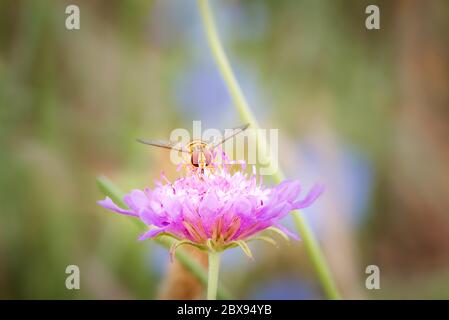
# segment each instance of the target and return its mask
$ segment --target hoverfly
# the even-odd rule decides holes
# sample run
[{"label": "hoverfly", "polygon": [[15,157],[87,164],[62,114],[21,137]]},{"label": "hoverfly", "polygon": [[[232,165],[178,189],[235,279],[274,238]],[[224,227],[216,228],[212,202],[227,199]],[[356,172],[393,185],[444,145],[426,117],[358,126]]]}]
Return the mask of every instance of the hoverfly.
[{"label": "hoverfly", "polygon": [[208,143],[204,141],[200,140],[193,140],[189,142],[186,146],[180,146],[179,143],[174,142],[170,141],[154,140],[137,139],[138,142],[149,145],[159,147],[189,154],[190,158],[190,163],[192,167],[200,169],[201,173],[204,174],[204,169],[212,166],[214,155],[214,149],[221,145],[228,140],[232,138],[236,135],[242,132],[248,128],[250,124],[246,124],[241,126],[234,128],[232,134],[223,138],[222,140],[217,143]]}]

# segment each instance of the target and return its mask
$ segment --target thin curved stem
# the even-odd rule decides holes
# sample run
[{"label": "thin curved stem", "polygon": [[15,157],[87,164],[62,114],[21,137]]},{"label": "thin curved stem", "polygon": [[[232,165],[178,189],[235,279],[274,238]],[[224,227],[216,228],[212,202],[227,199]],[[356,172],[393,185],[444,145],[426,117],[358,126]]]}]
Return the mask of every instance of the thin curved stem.
[{"label": "thin curved stem", "polygon": [[207,38],[214,57],[215,58],[223,78],[227,86],[236,107],[241,117],[254,127],[259,127],[256,119],[250,108],[236,79],[229,62],[224,51],[217,33],[210,7],[208,1],[198,0],[201,16],[203,20],[205,30],[207,34]]},{"label": "thin curved stem", "polygon": [[209,258],[208,265],[208,279],[207,296],[207,300],[216,300],[218,283],[219,272],[220,260],[221,253],[219,252],[214,251],[210,250],[209,253],[208,260]]},{"label": "thin curved stem", "polygon": [[[260,127],[255,116],[252,112],[233,72],[230,64],[219,38],[215,25],[210,5],[208,0],[197,0],[201,16],[209,45],[221,74],[228,88],[230,94],[235,106],[243,120],[251,125],[252,129],[259,129]],[[320,281],[326,294],[329,299],[339,299],[340,296],[333,279],[325,258],[309,225],[303,216],[301,216],[299,211],[294,211],[293,214],[295,224],[303,240],[304,245]],[[284,179],[284,175],[280,167],[273,178],[276,183],[280,183]],[[258,138],[257,141],[258,147],[267,150],[266,140]]]}]

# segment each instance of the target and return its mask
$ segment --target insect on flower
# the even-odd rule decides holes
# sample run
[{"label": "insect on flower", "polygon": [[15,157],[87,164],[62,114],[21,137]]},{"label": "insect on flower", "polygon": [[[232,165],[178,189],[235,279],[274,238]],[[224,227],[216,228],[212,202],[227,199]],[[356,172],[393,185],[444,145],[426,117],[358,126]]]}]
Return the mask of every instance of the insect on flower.
[{"label": "insect on flower", "polygon": [[140,236],[140,240],[162,236],[168,236],[176,239],[170,251],[172,258],[177,247],[184,245],[191,245],[200,249],[220,252],[233,247],[240,247],[249,257],[253,256],[246,242],[254,240],[263,240],[275,244],[273,238],[259,234],[267,229],[281,234],[285,239],[297,237],[279,222],[291,211],[308,207],[319,197],[323,190],[322,185],[315,185],[308,191],[304,197],[299,197],[302,189],[299,182],[286,180],[274,187],[268,187],[263,184],[261,179],[257,180],[255,174],[249,175],[239,170],[232,172],[225,166],[217,166],[213,174],[205,175],[196,174],[183,176],[173,181],[169,181],[164,175],[154,188],[136,189],[124,196],[123,200],[128,208],[122,208],[118,206],[108,197],[97,203],[105,208],[118,213],[138,218],[148,226],[149,230]]},{"label": "insect on flower", "polygon": [[199,169],[201,174],[204,174],[205,169],[214,165],[213,161],[214,161],[215,156],[214,152],[216,148],[220,146],[225,142],[248,128],[249,124],[244,125],[240,126],[233,129],[233,133],[222,139],[217,143],[208,143],[204,141],[200,140],[193,140],[185,146],[183,146],[178,143],[170,141],[154,140],[137,139],[138,142],[149,145],[159,147],[189,154],[190,160],[190,165],[195,169]]}]

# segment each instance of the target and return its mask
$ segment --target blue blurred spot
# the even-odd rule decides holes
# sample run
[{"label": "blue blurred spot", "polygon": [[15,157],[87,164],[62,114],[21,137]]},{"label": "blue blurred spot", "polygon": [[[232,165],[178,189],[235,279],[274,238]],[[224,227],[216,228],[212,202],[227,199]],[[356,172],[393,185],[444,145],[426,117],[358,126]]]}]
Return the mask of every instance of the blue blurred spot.
[{"label": "blue blurred spot", "polygon": [[[177,107],[186,119],[193,120],[200,119],[204,125],[203,130],[208,127],[219,128],[229,128],[238,125],[242,122],[240,119],[236,110],[233,106],[228,90],[214,63],[205,59],[179,71],[173,87],[173,93]],[[257,114],[259,118],[264,118],[267,113],[266,103],[261,95],[261,92],[255,72],[245,65],[237,65],[236,73],[241,82],[247,98],[253,109]]]},{"label": "blue blurred spot", "polygon": [[[207,47],[204,31],[195,0],[185,0],[181,1],[177,0],[156,0],[152,7],[149,22],[149,29],[150,41],[154,44],[158,44],[161,48],[179,47],[183,47],[190,44],[192,48],[199,48],[203,49]],[[244,42],[255,41],[262,38],[265,35],[269,21],[268,9],[266,4],[255,2],[242,5],[241,3],[222,0],[211,2],[220,38],[225,44],[229,41],[240,41]]]},{"label": "blue blurred spot", "polygon": [[[320,236],[323,225],[326,224],[327,209],[333,205],[337,206],[336,202],[343,204],[342,209],[334,211],[348,222],[350,227],[357,229],[367,216],[370,199],[372,194],[374,169],[370,160],[361,153],[347,145],[341,144],[337,146],[336,158],[329,159],[324,157],[317,147],[310,144],[306,141],[301,144],[300,148],[303,159],[301,170],[297,175],[303,186],[302,198],[305,194],[314,183],[325,183],[325,190],[322,196],[309,208],[301,210],[309,221],[316,233]],[[283,220],[284,224],[290,228],[294,228],[293,218],[290,215]],[[329,172],[329,168],[333,168],[333,177],[322,176]]]},{"label": "blue blurred spot", "polygon": [[160,277],[166,274],[167,266],[169,262],[169,251],[165,248],[152,241],[145,241],[149,243],[148,248],[148,262],[149,266],[156,276]]},{"label": "blue blurred spot", "polygon": [[264,283],[260,283],[252,289],[249,295],[249,299],[265,300],[296,300],[319,299],[320,297],[316,290],[307,282],[294,277],[283,277],[285,278],[277,279]]}]

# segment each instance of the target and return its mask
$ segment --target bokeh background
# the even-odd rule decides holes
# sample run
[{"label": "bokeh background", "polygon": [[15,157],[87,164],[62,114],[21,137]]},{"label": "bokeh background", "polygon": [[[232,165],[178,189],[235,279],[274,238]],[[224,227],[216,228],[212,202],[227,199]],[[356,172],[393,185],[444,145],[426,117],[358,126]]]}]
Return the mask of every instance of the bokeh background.
[{"label": "bokeh background", "polygon": [[[193,120],[201,120],[204,127],[229,128],[241,123],[210,54],[194,0],[143,0],[121,1],[0,0],[0,298],[127,299],[155,299],[167,274],[168,252],[151,241],[137,242],[141,230],[124,217],[110,213],[95,204],[102,196],[94,180],[103,173],[124,190],[152,186],[162,170],[172,179],[178,175],[166,152],[136,144],[135,137],[167,138],[173,128],[191,128]],[[223,42],[242,87],[263,128],[280,128],[280,162],[289,177],[302,180],[305,189],[317,181],[326,184],[326,192],[314,207],[304,212],[317,234],[345,299],[449,298],[449,41],[449,1],[440,0],[409,0],[379,1],[333,0],[237,1],[213,0],[212,5]],[[225,253],[221,279],[237,298],[318,299],[324,297],[301,243],[282,244],[277,251],[264,244],[255,245],[255,261],[248,260],[236,249]],[[69,31],[65,29],[65,6],[76,3],[81,9],[81,30]],[[365,7],[376,3],[381,9],[381,30],[369,31],[365,29]],[[381,270],[381,290],[365,289],[366,265],[376,264]],[[81,269],[81,290],[67,290],[65,268],[72,263]]]}]

